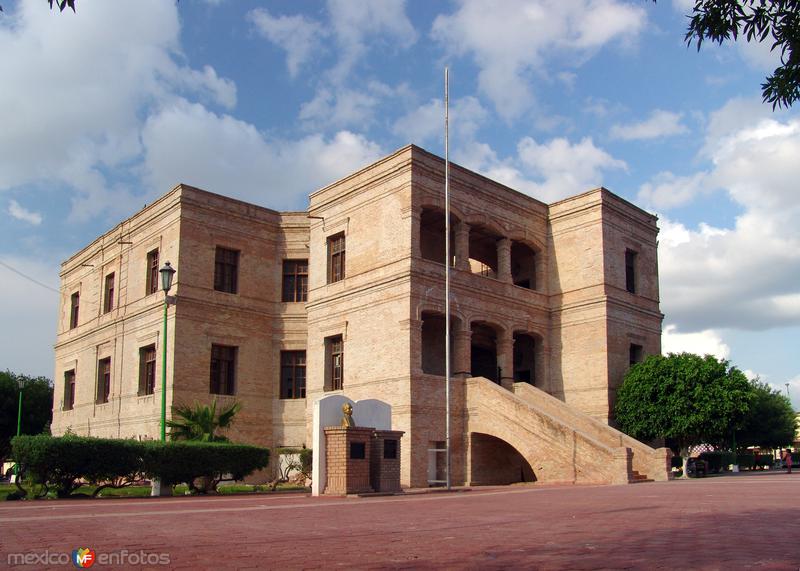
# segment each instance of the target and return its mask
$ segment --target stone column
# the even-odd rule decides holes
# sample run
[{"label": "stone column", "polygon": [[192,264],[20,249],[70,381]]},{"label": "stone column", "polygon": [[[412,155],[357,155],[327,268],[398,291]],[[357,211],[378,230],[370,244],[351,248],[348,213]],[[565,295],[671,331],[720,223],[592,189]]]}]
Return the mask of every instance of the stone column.
[{"label": "stone column", "polygon": [[464,222],[458,222],[455,227],[455,251],[456,261],[455,268],[469,271],[470,268],[469,263],[469,241],[470,225]]},{"label": "stone column", "polygon": [[497,248],[498,270],[497,276],[499,280],[505,283],[512,283],[511,264],[511,241],[507,238],[503,238],[497,241]]},{"label": "stone column", "polygon": [[471,365],[471,338],[472,334],[471,330],[457,330],[453,332],[454,344],[453,375],[458,377],[465,378],[470,375]]},{"label": "stone column", "polygon": [[513,383],[513,349],[514,341],[512,332],[504,332],[498,335],[497,348],[497,361],[498,367],[501,371],[501,376],[498,380],[503,387],[511,390]]}]

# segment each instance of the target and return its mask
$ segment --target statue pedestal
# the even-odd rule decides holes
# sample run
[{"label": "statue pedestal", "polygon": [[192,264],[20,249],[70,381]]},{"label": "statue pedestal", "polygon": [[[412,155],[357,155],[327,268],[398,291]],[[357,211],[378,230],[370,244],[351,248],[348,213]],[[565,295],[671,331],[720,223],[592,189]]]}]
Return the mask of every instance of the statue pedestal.
[{"label": "statue pedestal", "polygon": [[374,429],[365,427],[325,427],[324,431],[326,442],[326,481],[323,493],[327,495],[342,495],[373,492],[370,482],[370,469],[371,447]]}]

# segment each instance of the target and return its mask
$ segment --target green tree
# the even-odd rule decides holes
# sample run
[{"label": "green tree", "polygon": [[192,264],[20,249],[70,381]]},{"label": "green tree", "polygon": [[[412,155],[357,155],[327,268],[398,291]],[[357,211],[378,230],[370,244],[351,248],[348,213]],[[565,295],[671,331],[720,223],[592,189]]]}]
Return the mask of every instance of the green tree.
[{"label": "green tree", "polygon": [[780,64],[761,86],[763,101],[778,107],[790,107],[800,96],[800,0],[695,0],[685,38],[689,45],[695,43],[699,51],[705,39],[720,44],[741,39],[758,42],[770,41],[772,50],[780,53]]},{"label": "green tree", "polygon": [[53,399],[53,386],[52,381],[44,377],[31,377],[6,371],[0,373],[0,459],[4,459],[9,455],[11,448],[10,439],[16,435],[19,397],[18,379],[24,381],[22,414],[21,423],[21,433],[33,435],[49,431],[49,426],[52,419]]},{"label": "green tree", "polygon": [[173,407],[173,414],[177,419],[167,420],[167,426],[171,428],[170,435],[171,440],[190,440],[206,442],[224,442],[228,441],[227,437],[217,434],[217,430],[229,428],[241,407],[240,403],[235,402],[223,408],[217,413],[217,402],[215,398],[210,405],[205,405],[195,402],[194,406],[182,405]]},{"label": "green tree", "polygon": [[748,413],[740,430],[736,431],[736,441],[739,446],[755,446],[772,449],[790,445],[794,437],[796,426],[795,413],[788,398],[779,389],[774,389],[768,384],[756,379],[752,382],[753,392],[753,399]]},{"label": "green tree", "polygon": [[631,367],[617,393],[615,415],[621,430],[638,439],[647,441],[659,438],[667,438],[676,441],[681,451],[685,478],[690,446],[705,443],[722,441],[732,430],[740,427],[748,412],[753,390],[745,375],[727,362],[708,355],[704,357],[687,353],[665,355],[651,355],[642,362]]}]

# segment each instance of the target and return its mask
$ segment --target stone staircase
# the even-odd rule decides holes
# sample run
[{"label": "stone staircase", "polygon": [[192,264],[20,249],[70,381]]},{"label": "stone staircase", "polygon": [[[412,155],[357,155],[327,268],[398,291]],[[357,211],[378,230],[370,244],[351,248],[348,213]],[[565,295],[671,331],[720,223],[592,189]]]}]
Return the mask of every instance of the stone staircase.
[{"label": "stone staircase", "polygon": [[619,484],[669,479],[669,452],[667,448],[654,449],[575,409],[546,393],[526,383],[515,383],[511,392],[485,378],[475,377],[466,380],[465,387],[468,432],[486,434],[503,440],[512,446],[528,461],[539,482],[557,482]]}]

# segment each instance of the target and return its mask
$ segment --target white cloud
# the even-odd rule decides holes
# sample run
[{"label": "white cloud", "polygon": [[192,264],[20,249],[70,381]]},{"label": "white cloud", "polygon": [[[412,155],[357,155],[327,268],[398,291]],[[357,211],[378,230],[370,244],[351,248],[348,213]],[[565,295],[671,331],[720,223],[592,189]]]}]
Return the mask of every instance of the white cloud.
[{"label": "white cloud", "polygon": [[[268,140],[252,125],[227,115],[218,115],[197,104],[191,104],[184,101],[165,108],[159,113],[149,118],[143,132],[145,150],[144,179],[160,193],[180,182],[277,209],[300,209],[306,206],[305,200],[309,193],[379,158],[384,152],[377,144],[348,131],[340,131],[330,138],[314,134],[297,140]],[[192,141],[192,145],[174,145],[175,140]]]},{"label": "white cloud", "polygon": [[[3,338],[3,368],[16,372],[39,376],[53,377],[54,354],[52,349],[56,332],[55,324],[58,310],[59,294],[34,283],[10,270],[4,265],[0,265],[0,314],[7,326],[14,333],[8,332]],[[57,262],[13,256],[4,256],[1,261],[30,277],[57,290],[59,266]]]},{"label": "white cloud", "polygon": [[555,138],[541,144],[529,137],[525,137],[518,142],[516,156],[500,159],[492,148],[484,144],[471,144],[468,149],[459,149],[456,160],[461,164],[479,172],[490,178],[544,202],[552,202],[602,185],[602,173],[607,170],[616,169],[628,170],[625,162],[615,158],[601,148],[595,146],[591,138],[584,138],[575,144],[564,138]]},{"label": "white cloud", "polygon": [[[407,142],[422,145],[432,140],[443,141],[444,125],[444,105],[442,99],[433,99],[396,120],[392,130]],[[451,102],[449,112],[451,135],[453,141],[461,141],[460,146],[465,146],[473,144],[478,131],[488,118],[489,114],[476,97],[468,96]]]},{"label": "white cloud", "polygon": [[662,333],[662,354],[687,352],[702,355],[711,355],[721,359],[727,359],[730,354],[730,348],[722,339],[719,333],[713,330],[706,330],[690,333],[680,333],[676,325],[670,324],[665,327]]},{"label": "white cloud", "polygon": [[354,90],[343,88],[335,90],[328,88],[318,90],[313,99],[303,104],[299,114],[300,120],[305,122],[307,127],[313,129],[323,127],[341,128],[350,125],[356,125],[363,128],[372,122],[375,110],[382,100],[368,91]]},{"label": "white cloud", "polygon": [[652,180],[642,185],[638,193],[637,202],[657,210],[664,210],[688,204],[700,194],[708,193],[714,189],[707,173],[699,172],[689,176],[677,176],[670,172],[660,172]]},{"label": "white cloud", "polygon": [[661,110],[654,110],[648,118],[640,122],[625,124],[617,124],[611,127],[610,136],[615,139],[628,140],[647,140],[660,138],[687,133],[689,130],[681,121],[683,114]]},{"label": "white cloud", "polygon": [[8,213],[14,218],[34,225],[40,225],[42,221],[42,214],[28,210],[21,206],[17,201],[13,199],[9,201]]},{"label": "white cloud", "polygon": [[567,2],[557,0],[461,0],[453,14],[436,16],[431,33],[451,55],[470,55],[479,67],[478,81],[480,90],[490,98],[500,115],[509,120],[515,118],[531,107],[535,97],[530,75],[549,73],[548,66],[567,59],[565,65],[576,66],[610,42],[617,41],[628,42],[636,38],[646,22],[645,8],[612,0],[578,0]]},{"label": "white cloud", "polygon": [[236,102],[236,88],[231,81],[219,77],[211,66],[198,70],[175,63],[182,57],[179,42],[180,23],[174,3],[155,0],[142,0],[135,10],[121,10],[107,2],[88,3],[81,8],[79,17],[66,18],[31,1],[18,3],[14,12],[7,14],[0,29],[0,76],[4,79],[0,93],[0,109],[14,110],[5,114],[0,132],[0,191],[28,184],[70,188],[74,220],[84,220],[110,207],[135,201],[131,188],[110,187],[101,171],[106,168],[121,170],[141,156],[140,130],[143,118],[153,105],[167,102],[181,94],[190,93],[208,102],[230,109]]},{"label": "white cloud", "polygon": [[320,23],[309,19],[301,15],[282,16],[274,17],[265,8],[257,8],[248,13],[248,19],[251,20],[261,35],[286,51],[287,55],[287,67],[291,77],[296,77],[302,65],[306,63],[320,46],[320,41],[324,34],[324,29]]},{"label": "white cloud", "polygon": [[330,74],[335,84],[345,80],[355,66],[367,52],[367,41],[372,40],[371,50],[376,42],[394,48],[406,49],[415,43],[418,37],[413,25],[405,13],[405,0],[371,0],[367,2],[354,2],[350,0],[328,0],[328,12],[333,32],[339,48],[339,61]]}]

